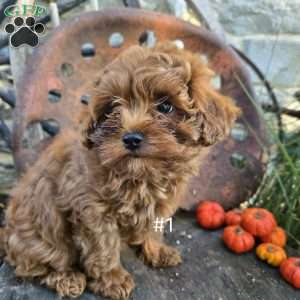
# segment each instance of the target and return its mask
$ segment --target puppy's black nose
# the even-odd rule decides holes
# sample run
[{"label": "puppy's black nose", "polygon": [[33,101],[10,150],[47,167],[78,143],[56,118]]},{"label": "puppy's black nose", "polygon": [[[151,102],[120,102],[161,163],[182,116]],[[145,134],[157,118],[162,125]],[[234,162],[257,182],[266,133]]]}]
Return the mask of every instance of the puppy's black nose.
[{"label": "puppy's black nose", "polygon": [[125,148],[132,151],[138,149],[140,146],[144,138],[143,134],[138,132],[131,132],[129,133],[125,133],[123,137],[123,141]]}]

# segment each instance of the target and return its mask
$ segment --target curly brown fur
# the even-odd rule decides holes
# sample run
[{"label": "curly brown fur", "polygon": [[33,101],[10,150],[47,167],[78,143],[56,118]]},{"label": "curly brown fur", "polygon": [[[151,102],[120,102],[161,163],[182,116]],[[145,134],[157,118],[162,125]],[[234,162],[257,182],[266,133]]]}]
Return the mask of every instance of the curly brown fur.
[{"label": "curly brown fur", "polygon": [[[140,246],[143,260],[154,267],[174,266],[182,261],[177,250],[164,244],[161,236],[153,231],[153,220],[157,217],[168,218],[175,213],[190,177],[197,172],[199,161],[206,147],[222,139],[229,131],[239,112],[231,100],[215,91],[210,83],[213,72],[194,54],[177,48],[168,43],[149,50],[138,46],[130,48],[101,71],[91,103],[82,123],[82,130],[66,130],[59,135],[24,176],[14,191],[6,214],[5,247],[8,262],[16,267],[16,276],[31,278],[36,277],[63,296],[77,297],[84,291],[86,284],[94,292],[116,299],[127,299],[135,285],[132,277],[122,266],[120,260],[121,243]],[[122,139],[125,133],[133,131],[141,133],[145,136],[139,149],[132,151],[125,148]]]}]

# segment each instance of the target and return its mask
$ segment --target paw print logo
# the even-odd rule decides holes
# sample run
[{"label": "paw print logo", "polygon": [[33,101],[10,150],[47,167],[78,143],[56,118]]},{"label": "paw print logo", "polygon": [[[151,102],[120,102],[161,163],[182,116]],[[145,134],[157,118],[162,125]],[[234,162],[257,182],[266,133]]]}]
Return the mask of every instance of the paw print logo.
[{"label": "paw print logo", "polygon": [[27,45],[33,47],[37,46],[39,42],[39,35],[43,33],[45,30],[45,26],[41,23],[36,23],[34,18],[32,17],[27,17],[25,20],[21,17],[16,17],[13,23],[10,23],[5,26],[5,31],[9,34],[11,34],[10,38],[10,42],[13,47],[18,47],[23,45]]}]

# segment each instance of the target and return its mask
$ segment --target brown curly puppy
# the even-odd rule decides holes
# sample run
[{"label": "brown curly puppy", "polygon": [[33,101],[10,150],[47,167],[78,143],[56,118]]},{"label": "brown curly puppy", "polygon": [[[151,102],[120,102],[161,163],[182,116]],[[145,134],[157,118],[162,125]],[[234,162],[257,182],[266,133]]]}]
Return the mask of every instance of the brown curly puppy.
[{"label": "brown curly puppy", "polygon": [[206,147],[215,143],[226,135],[240,111],[231,100],[214,90],[210,82],[213,74],[198,56],[166,43],[151,49],[134,46],[125,51],[101,71],[89,108],[81,125],[83,130],[71,130],[62,132],[23,177],[13,194],[6,214],[5,247],[8,262],[16,267],[16,276],[31,278],[36,277],[63,296],[78,297],[87,285],[94,292],[116,299],[127,299],[134,286],[133,278],[120,264],[120,247],[122,242],[140,246],[143,260],[154,267],[174,266],[182,262],[178,250],[164,244],[160,235],[153,231],[153,220],[157,217],[168,218],[174,214],[190,177],[196,172],[201,155]]}]

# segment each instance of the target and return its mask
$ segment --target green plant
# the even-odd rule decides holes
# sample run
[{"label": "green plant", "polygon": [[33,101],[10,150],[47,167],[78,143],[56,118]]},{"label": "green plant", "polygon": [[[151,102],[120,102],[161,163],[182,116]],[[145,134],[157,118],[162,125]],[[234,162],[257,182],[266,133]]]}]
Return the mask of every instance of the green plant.
[{"label": "green plant", "polygon": [[296,248],[300,249],[300,132],[298,131],[286,137],[284,142],[281,143],[277,142],[278,148],[277,155],[271,163],[270,169],[265,178],[263,184],[254,199],[254,205],[266,208],[273,212],[276,217],[278,224],[284,228],[288,236],[288,244]]},{"label": "green plant", "polygon": [[[277,132],[272,125],[272,119],[267,123],[267,132],[274,147],[271,147],[272,151],[265,147],[256,135],[257,141],[265,152],[268,153],[271,158],[268,170],[261,186],[255,196],[248,201],[249,206],[263,207],[271,211],[275,216],[279,226],[284,228],[288,237],[288,245],[299,250],[300,250],[300,128],[296,129],[292,132],[285,132],[285,137],[282,142],[279,138]],[[253,98],[237,74],[233,75],[249,99],[257,109],[262,118],[267,119],[261,108]],[[249,124],[248,129],[255,135],[255,133]],[[299,126],[300,121],[296,120]]]}]

